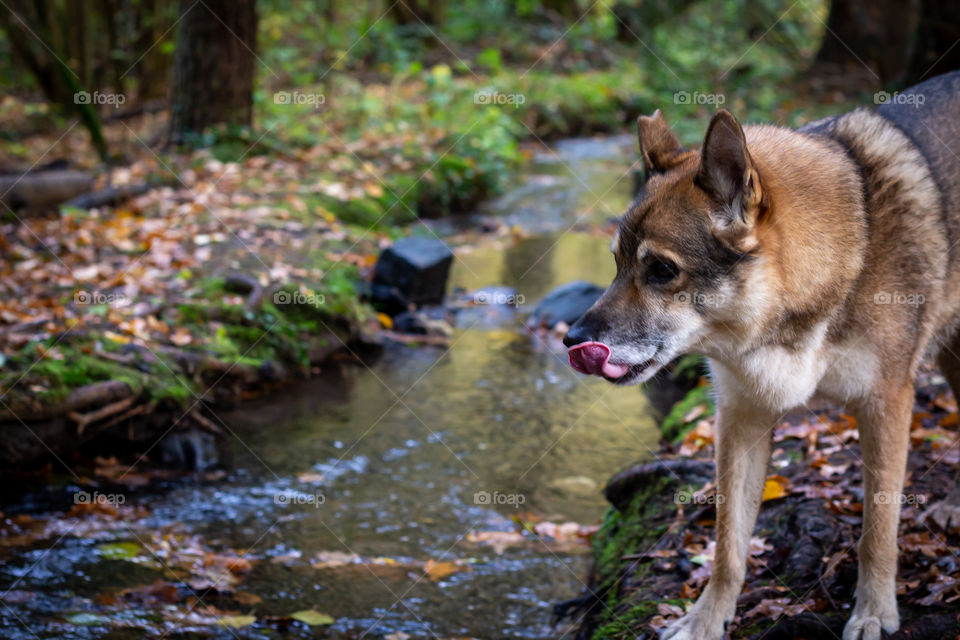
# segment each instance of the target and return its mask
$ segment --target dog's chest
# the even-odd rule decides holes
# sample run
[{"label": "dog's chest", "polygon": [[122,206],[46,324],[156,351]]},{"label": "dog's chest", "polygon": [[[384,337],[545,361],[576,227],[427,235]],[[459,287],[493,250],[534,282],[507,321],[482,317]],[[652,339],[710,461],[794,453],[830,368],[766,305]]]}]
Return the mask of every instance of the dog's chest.
[{"label": "dog's chest", "polygon": [[867,344],[857,339],[841,343],[828,343],[821,332],[800,349],[789,349],[778,346],[761,347],[744,356],[732,372],[737,379],[740,388],[762,406],[772,411],[783,412],[805,404],[814,396],[841,403],[865,396],[873,386],[879,360]]}]

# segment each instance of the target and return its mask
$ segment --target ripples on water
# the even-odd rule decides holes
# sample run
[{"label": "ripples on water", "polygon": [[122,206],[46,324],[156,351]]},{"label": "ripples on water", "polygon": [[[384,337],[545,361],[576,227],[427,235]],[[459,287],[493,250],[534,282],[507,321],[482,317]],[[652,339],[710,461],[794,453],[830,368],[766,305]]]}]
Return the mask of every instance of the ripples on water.
[{"label": "ripples on water", "polygon": [[[112,557],[103,545],[126,541],[137,546],[202,544],[211,549],[247,550],[254,566],[236,588],[263,599],[252,608],[261,617],[314,608],[336,618],[325,637],[383,637],[400,631],[413,637],[550,638],[559,634],[550,624],[552,603],[577,595],[588,570],[586,551],[529,545],[498,550],[468,542],[471,533],[517,530],[511,517],[521,512],[559,522],[596,523],[605,509],[599,490],[612,472],[647,453],[658,437],[642,394],[578,376],[567,367],[562,346],[513,327],[468,326],[459,329],[448,348],[391,347],[373,363],[343,365],[338,373],[326,375],[220,416],[233,432],[225,458],[228,476],[216,482],[188,482],[163,492],[131,494],[127,506],[143,506],[143,512],[112,527],[76,535],[64,522],[57,535],[27,546],[6,545],[0,579],[0,633],[9,638],[138,638],[146,627],[178,637],[278,637],[260,625],[224,630],[162,620],[162,606],[111,605],[104,595],[171,577],[147,553],[138,558]],[[604,236],[562,232],[578,221],[597,223],[621,212],[629,196],[631,176],[619,177],[633,159],[627,140],[565,141],[554,154],[538,153],[528,175],[489,211],[539,233],[507,247],[478,247],[457,255],[452,286],[510,285],[531,302],[557,284],[577,278],[606,283],[614,270]],[[382,561],[314,569],[310,561],[333,552]],[[458,562],[457,570],[438,579],[424,579],[423,562]],[[483,495],[522,496],[523,505],[482,503]],[[285,633],[309,636],[319,628],[297,627]],[[607,191],[608,209],[594,203]]]}]

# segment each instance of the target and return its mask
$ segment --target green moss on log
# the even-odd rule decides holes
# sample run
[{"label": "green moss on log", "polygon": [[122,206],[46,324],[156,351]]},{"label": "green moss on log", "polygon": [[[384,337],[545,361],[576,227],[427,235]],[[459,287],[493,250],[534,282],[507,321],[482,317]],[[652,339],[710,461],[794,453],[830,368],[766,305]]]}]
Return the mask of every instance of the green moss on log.
[{"label": "green moss on log", "polygon": [[[699,420],[713,416],[715,412],[714,394],[712,385],[708,384],[693,388],[682,400],[675,404],[661,424],[661,434],[665,440],[676,443],[682,440],[685,435]],[[701,405],[705,407],[704,411],[688,422],[685,418],[695,409]]]}]

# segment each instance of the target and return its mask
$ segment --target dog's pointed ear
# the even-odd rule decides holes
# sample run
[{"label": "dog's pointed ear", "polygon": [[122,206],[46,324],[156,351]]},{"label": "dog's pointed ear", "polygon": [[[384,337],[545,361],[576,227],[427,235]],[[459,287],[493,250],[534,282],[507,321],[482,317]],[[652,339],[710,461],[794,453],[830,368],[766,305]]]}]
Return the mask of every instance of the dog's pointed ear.
[{"label": "dog's pointed ear", "polygon": [[644,163],[644,167],[647,179],[653,174],[663,172],[679,164],[690,151],[683,148],[679,141],[667,123],[661,111],[657,109],[652,116],[639,116],[637,121],[639,146]]},{"label": "dog's pointed ear", "polygon": [[723,229],[752,225],[758,215],[762,201],[762,193],[759,174],[748,151],[743,129],[737,120],[729,111],[721,109],[715,115],[709,125],[701,152],[700,166],[695,181],[711,198],[717,206],[714,211],[715,222]]}]

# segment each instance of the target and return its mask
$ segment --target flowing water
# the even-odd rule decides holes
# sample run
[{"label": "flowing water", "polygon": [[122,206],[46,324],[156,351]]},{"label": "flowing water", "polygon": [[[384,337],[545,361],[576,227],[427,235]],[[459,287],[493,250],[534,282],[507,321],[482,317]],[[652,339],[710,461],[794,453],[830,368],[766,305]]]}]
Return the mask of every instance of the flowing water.
[{"label": "flowing water", "polygon": [[[571,372],[558,339],[530,334],[517,323],[461,322],[448,347],[390,347],[372,361],[346,360],[336,370],[219,416],[230,429],[222,477],[173,482],[163,489],[113,488],[125,501],[116,515],[107,508],[82,517],[43,513],[22,503],[7,506],[23,535],[0,537],[0,636],[7,638],[271,637],[394,638],[557,638],[564,630],[551,626],[552,603],[578,595],[585,583],[589,557],[579,529],[571,524],[555,537],[519,536],[517,521],[596,524],[606,508],[599,491],[611,472],[648,455],[658,438],[645,397],[635,389],[622,389]],[[523,239],[487,241],[457,251],[451,287],[509,284],[529,303],[553,287],[574,278],[606,283],[614,270],[604,234],[589,230],[621,212],[630,197],[631,177],[622,175],[634,157],[629,139],[570,140],[532,158],[529,168],[511,191],[486,211],[526,230]],[[329,615],[335,622],[319,626],[291,622],[285,616],[304,609]],[[248,565],[223,569],[221,557],[240,554]],[[258,620],[229,617],[211,626],[207,605],[221,617],[252,613]]]}]

